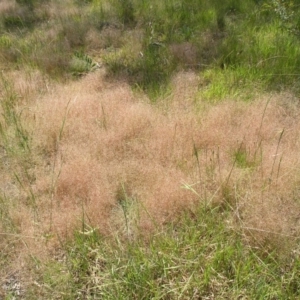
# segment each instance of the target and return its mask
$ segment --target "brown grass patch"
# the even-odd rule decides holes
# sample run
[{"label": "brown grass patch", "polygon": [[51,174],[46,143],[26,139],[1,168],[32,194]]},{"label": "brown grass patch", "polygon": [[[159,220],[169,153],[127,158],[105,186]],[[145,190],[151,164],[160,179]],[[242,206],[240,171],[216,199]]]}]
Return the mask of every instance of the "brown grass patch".
[{"label": "brown grass patch", "polygon": [[183,42],[185,43],[174,44],[170,45],[170,51],[176,60],[177,60],[185,66],[187,67],[194,68],[198,66],[199,52],[196,46],[191,43],[187,42]]},{"label": "brown grass patch", "polygon": [[0,2],[0,12],[1,16],[2,14],[7,12],[10,11],[16,7],[16,2],[13,0],[6,1],[4,0]]},{"label": "brown grass patch", "polygon": [[[184,210],[193,210],[199,202],[215,203],[232,212],[229,225],[242,229],[248,239],[260,244],[267,240],[282,241],[278,236],[288,237],[299,233],[298,198],[299,137],[300,121],[297,104],[288,94],[270,95],[249,103],[226,101],[216,105],[194,103],[198,79],[193,73],[183,73],[174,78],[173,95],[166,100],[154,105],[134,94],[127,84],[107,82],[103,73],[97,71],[76,82],[51,87],[43,94],[34,92],[22,86],[22,79],[20,86],[27,99],[28,113],[23,115],[32,139],[33,166],[29,170],[35,176],[29,180],[23,173],[24,187],[19,187],[14,178],[14,172],[25,172],[20,169],[1,169],[3,181],[1,185],[2,192],[18,203],[18,208],[12,205],[10,209],[18,233],[26,242],[26,249],[31,253],[40,252],[44,245],[57,244],[54,233],[61,238],[72,234],[75,227],[79,229],[83,221],[107,234],[119,231],[128,234],[133,238],[140,232],[146,233],[170,221]],[[124,202],[127,206],[126,213],[131,222],[124,222]],[[30,201],[30,190],[35,194],[35,206]]]}]

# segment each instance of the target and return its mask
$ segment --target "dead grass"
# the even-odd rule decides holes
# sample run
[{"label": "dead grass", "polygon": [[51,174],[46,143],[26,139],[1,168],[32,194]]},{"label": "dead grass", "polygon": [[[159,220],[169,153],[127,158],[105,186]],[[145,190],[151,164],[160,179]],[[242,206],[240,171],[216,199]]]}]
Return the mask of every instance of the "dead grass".
[{"label": "dead grass", "polygon": [[[258,205],[254,199],[266,188],[264,199],[272,198],[273,204],[276,199],[272,194],[285,193],[290,185],[290,176],[284,175],[292,171],[298,162],[297,147],[297,129],[299,125],[298,116],[288,108],[281,107],[283,95],[273,96],[269,99],[260,99],[250,104],[227,101],[214,107],[210,107],[197,115],[189,101],[172,101],[164,111],[136,99],[127,85],[105,88],[99,93],[97,83],[104,79],[93,73],[81,82],[58,88],[55,92],[55,97],[47,96],[37,103],[35,115],[43,117],[36,120],[36,142],[38,147],[45,150],[51,162],[56,157],[61,156],[61,173],[57,183],[55,197],[60,206],[59,215],[66,208],[68,216],[72,210],[82,210],[82,201],[92,211],[101,211],[102,217],[91,218],[93,225],[98,226],[99,222],[107,225],[110,212],[117,203],[114,195],[117,187],[124,182],[133,196],[143,202],[147,210],[158,218],[158,222],[163,222],[180,208],[194,201],[196,197],[181,189],[182,182],[193,183],[199,181],[198,175],[203,177],[200,184],[207,194],[212,193],[226,180],[234,163],[233,153],[242,144],[250,159],[257,160],[255,169],[244,169],[234,168],[231,179],[235,189],[241,184],[242,194],[250,193],[244,189],[250,184],[256,190],[250,207]],[[198,150],[199,167],[194,152],[194,146]],[[215,176],[216,185],[209,189],[206,184],[211,185]],[[283,129],[285,130],[281,141],[278,140]],[[60,142],[57,137],[62,129],[62,135]],[[214,156],[218,155],[218,161],[212,162]],[[182,79],[190,80],[185,74]],[[45,176],[41,176],[41,181],[45,180]],[[269,201],[263,200],[264,206]],[[186,106],[184,113],[182,106]]]},{"label": "dead grass", "polygon": [[175,59],[176,59],[185,66],[190,68],[194,68],[197,67],[199,59],[198,60],[199,57],[198,50],[196,46],[188,42],[183,42],[185,43],[174,44],[170,45],[170,50]]},{"label": "dead grass", "polygon": [[16,2],[12,0],[3,0],[2,2],[1,0],[0,7],[0,12],[1,16],[2,14],[7,12],[10,11],[10,10],[15,8],[16,4]]},{"label": "dead grass", "polygon": [[[228,100],[216,105],[195,102],[199,78],[192,73],[183,73],[174,78],[173,94],[167,99],[154,105],[138,94],[134,94],[127,84],[106,81],[104,73],[99,71],[88,75],[79,81],[61,85],[49,85],[40,92],[43,75],[34,75],[31,83],[20,76],[16,83],[17,89],[24,98],[20,108],[26,107],[23,115],[32,139],[32,152],[34,165],[29,171],[35,174],[33,180],[25,180],[24,187],[20,187],[14,177],[15,172],[24,172],[13,164],[1,169],[1,191],[18,205],[9,205],[10,214],[24,252],[34,256],[45,255],[50,245],[59,246],[59,240],[71,235],[75,227],[80,228],[83,220],[106,235],[116,231],[127,232],[133,239],[137,233],[136,228],[140,228],[144,234],[164,224],[186,209],[193,211],[196,204],[200,201],[219,204],[233,212],[227,224],[244,231],[246,239],[253,243],[282,243],[285,238],[299,233],[298,197],[299,167],[299,140],[300,120],[296,100],[284,93],[264,96],[250,103],[237,102]],[[29,205],[29,186],[35,195],[36,206]],[[241,151],[244,162],[238,162],[235,155],[236,151]],[[129,219],[124,218],[123,202],[128,204],[125,213]],[[25,256],[16,256],[17,261]]]}]

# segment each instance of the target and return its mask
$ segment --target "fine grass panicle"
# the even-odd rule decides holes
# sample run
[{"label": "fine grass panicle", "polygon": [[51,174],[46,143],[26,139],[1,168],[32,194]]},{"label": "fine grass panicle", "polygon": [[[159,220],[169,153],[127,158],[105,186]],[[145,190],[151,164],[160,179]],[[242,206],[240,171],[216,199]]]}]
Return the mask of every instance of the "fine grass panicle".
[{"label": "fine grass panicle", "polygon": [[[98,219],[99,214],[105,214],[108,218],[118,202],[114,191],[120,189],[119,182],[125,182],[130,188],[130,196],[143,202],[144,209],[140,213],[140,228],[152,228],[150,215],[154,215],[157,223],[165,222],[182,207],[192,205],[203,198],[210,199],[210,203],[220,203],[228,198],[223,192],[224,185],[238,204],[236,208],[243,207],[243,222],[250,222],[252,227],[263,226],[255,223],[261,216],[261,212],[257,215],[248,214],[248,210],[259,210],[271,201],[280,201],[280,197],[273,199],[273,192],[284,195],[291,188],[290,193],[294,188],[293,183],[284,174],[297,165],[297,118],[292,107],[282,110],[286,95],[275,96],[271,102],[263,99],[248,104],[233,102],[228,102],[218,105],[203,107],[200,120],[195,111],[191,99],[190,105],[174,94],[174,102],[169,100],[167,109],[162,102],[162,114],[154,107],[138,102],[128,86],[115,87],[109,82],[103,84],[101,102],[99,103],[97,83],[102,75],[94,73],[82,81],[63,87],[59,87],[57,93],[63,95],[68,94],[70,101],[67,116],[65,97],[45,98],[34,108],[37,122],[35,144],[51,165],[53,155],[60,157],[59,169],[60,175],[55,191],[56,202],[65,217],[57,216],[57,220],[65,220],[60,226],[69,227],[67,220],[71,220],[70,208],[79,212],[84,204],[92,226],[109,223],[103,216]],[[198,195],[180,189],[183,182],[194,185]],[[65,121],[58,152],[54,146],[64,119]],[[281,209],[278,202],[278,212],[269,211],[271,220]],[[272,223],[262,225],[271,231],[275,230]],[[38,183],[46,188],[46,177]],[[290,121],[280,115],[284,111]],[[281,134],[283,127],[288,134]],[[180,78],[190,80],[188,75]],[[261,204],[258,200],[257,193],[260,194]],[[102,227],[106,233],[108,226]],[[253,194],[248,189],[254,189]],[[284,155],[288,150],[289,156]],[[264,217],[265,222],[269,219]]]}]

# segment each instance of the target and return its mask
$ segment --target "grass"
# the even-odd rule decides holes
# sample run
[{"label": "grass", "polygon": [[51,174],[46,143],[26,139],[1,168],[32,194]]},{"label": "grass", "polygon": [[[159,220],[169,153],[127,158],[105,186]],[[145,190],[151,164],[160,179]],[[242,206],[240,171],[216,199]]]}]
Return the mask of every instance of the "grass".
[{"label": "grass", "polygon": [[[209,79],[201,96],[205,99],[219,99],[228,96],[237,96],[237,90],[246,94],[255,89],[283,90],[286,86],[296,91],[299,64],[297,20],[298,7],[291,2],[283,3],[276,1],[265,2],[255,1],[239,4],[229,1],[223,3],[202,1],[195,2],[173,1],[163,4],[157,1],[142,4],[136,1],[117,1],[101,2],[96,1],[78,2],[76,7],[69,1],[59,4],[54,1],[23,1],[3,10],[4,19],[2,29],[3,35],[0,42],[3,61],[22,62],[38,68],[54,77],[69,77],[86,71],[86,66],[76,60],[78,52],[95,60],[101,59],[112,77],[121,77],[134,86],[138,85],[142,89],[154,97],[169,84],[173,73],[183,69],[204,70],[212,80],[212,85]],[[228,88],[226,84],[226,77],[232,78]],[[95,54],[95,49],[102,55]],[[24,11],[20,17],[14,14],[19,14]]]},{"label": "grass", "polygon": [[241,3],[234,1],[137,1],[133,0],[119,1],[3,1],[0,5],[0,64],[1,68],[0,111],[0,262],[0,299],[43,299],[299,299],[299,135],[300,125],[298,95],[299,44],[297,16],[299,8],[290,1],[249,1]]},{"label": "grass", "polygon": [[[277,95],[250,102],[225,101],[204,106],[199,121],[199,107],[195,108],[193,95],[197,95],[197,76],[187,73],[175,78],[169,98],[155,104],[140,100],[140,93],[133,93],[129,86],[111,82],[99,71],[67,84],[55,84],[49,92],[33,93],[25,102],[30,108],[27,115],[16,114],[28,133],[32,132],[28,141],[30,151],[18,150],[18,143],[12,143],[14,150],[10,156],[1,155],[7,165],[3,172],[1,213],[2,243],[15,246],[16,252],[3,253],[3,262],[10,260],[7,269],[20,269],[14,264],[25,260],[27,267],[20,270],[26,274],[20,280],[28,298],[38,293],[40,298],[68,299],[76,297],[115,298],[122,294],[124,298],[167,298],[214,297],[283,298],[286,294],[292,299],[298,298],[294,278],[298,271],[296,255],[298,247],[297,233],[299,229],[297,221],[298,201],[298,135],[299,121],[296,104],[286,95]],[[6,140],[2,138],[2,148],[7,149]],[[9,109],[21,109],[20,101],[17,107]],[[23,250],[24,256],[16,257]],[[8,270],[2,276],[10,276]]]},{"label": "grass", "polygon": [[[243,241],[244,235],[242,230],[230,229],[225,226],[226,222],[231,218],[230,213],[224,211],[218,207],[212,208],[200,207],[192,213],[187,213],[179,219],[175,220],[161,231],[145,240],[123,240],[121,236],[116,235],[109,241],[103,238],[95,229],[87,227],[82,231],[78,232],[73,240],[65,245],[67,256],[65,263],[56,268],[57,263],[49,267],[53,273],[49,278],[45,278],[45,286],[51,289],[55,298],[63,297],[67,299],[75,297],[85,298],[124,299],[196,299],[200,298],[215,299],[238,299],[242,297],[246,299],[296,299],[299,295],[298,290],[299,264],[294,262],[294,255],[284,261],[284,269],[281,267],[283,263],[276,253],[265,253],[255,249]],[[54,280],[58,276],[60,280]],[[65,272],[61,275],[64,268]]]}]

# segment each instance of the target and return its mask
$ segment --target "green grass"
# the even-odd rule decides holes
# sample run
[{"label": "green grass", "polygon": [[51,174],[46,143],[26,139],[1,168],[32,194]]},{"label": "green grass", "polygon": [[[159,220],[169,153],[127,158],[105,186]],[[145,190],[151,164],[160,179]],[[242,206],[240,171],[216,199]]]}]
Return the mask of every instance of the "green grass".
[{"label": "green grass", "polygon": [[[207,71],[212,75],[214,84],[207,86],[203,98],[220,98],[228,96],[237,96],[236,90],[242,91],[246,90],[245,94],[254,88],[271,89],[279,90],[288,87],[298,89],[297,83],[299,64],[299,39],[295,32],[286,27],[281,15],[277,13],[276,7],[257,4],[251,1],[243,4],[227,1],[222,3],[202,1],[185,3],[173,1],[167,4],[159,4],[155,2],[149,6],[144,5],[140,7],[132,0],[131,10],[138,10],[137,23],[143,25],[144,33],[141,52],[145,55],[132,57],[128,60],[118,57],[106,61],[107,68],[114,73],[121,72],[126,69],[135,82],[147,90],[148,85],[152,86],[153,77],[157,78],[158,84],[165,84],[179,66],[173,53],[168,53],[169,46],[175,43],[189,42],[197,48],[198,62],[194,68],[205,63]],[[211,39],[219,39],[218,43],[201,40],[203,36],[208,33],[212,34]],[[298,14],[298,7],[287,7],[290,13]],[[160,50],[151,51],[153,43]],[[154,11],[149,15],[147,10]],[[140,65],[137,61],[141,61]]]},{"label": "green grass", "polygon": [[[151,235],[134,240],[125,239],[117,235],[112,238],[105,238],[98,234],[96,229],[87,227],[82,231],[76,233],[75,238],[63,246],[66,258],[63,263],[50,263],[45,266],[44,288],[50,291],[54,299],[71,299],[77,297],[85,299],[235,299],[298,299],[299,295],[300,264],[293,255],[284,252],[284,260],[279,254],[281,249],[273,249],[272,253],[263,248],[257,249],[247,244],[245,234],[242,230],[232,229],[225,225],[232,217],[229,211],[225,211],[219,207],[204,207],[200,205],[197,211],[185,214],[165,227]],[[280,242],[285,244],[285,238]]]},{"label": "green grass", "polygon": [[0,124],[1,144],[7,153],[16,154],[19,152],[27,153],[30,152],[29,139],[29,135],[25,128],[21,119],[22,117],[22,111],[18,111],[18,104],[19,98],[12,85],[2,74],[1,76],[2,96],[1,102],[2,120],[0,120]]},{"label": "green grass", "polygon": [[[205,68],[204,77],[207,72],[214,83],[208,84],[200,95],[205,99],[231,97],[237,97],[254,89],[270,89],[281,90],[289,87],[298,92],[299,61],[299,25],[296,17],[300,14],[299,7],[291,2],[271,1],[248,1],[240,4],[235,1],[169,1],[165,3],[159,1],[143,2],[131,0],[117,0],[113,1],[79,1],[76,12],[62,17],[58,16],[50,19],[44,1],[18,1],[24,12],[20,17],[13,9],[5,13],[1,28],[0,52],[3,59],[20,64],[29,64],[42,70],[54,77],[83,73],[89,69],[78,62],[73,62],[77,52],[88,54],[96,55],[89,47],[87,39],[88,30],[92,28],[100,33],[107,28],[120,31],[127,37],[121,40],[118,47],[114,47],[115,41],[107,41],[101,55],[107,69],[111,75],[125,78],[134,86],[138,86],[150,94],[159,92],[162,86],[167,86],[172,76],[177,70],[191,68],[202,72]],[[194,62],[190,63],[190,54],[184,54],[178,59],[179,54],[171,51],[172,46],[188,43],[194,47],[195,55]],[[54,26],[58,31],[56,35],[47,40],[43,40],[43,33],[34,29],[40,26],[45,33]],[[131,40],[138,31],[140,36],[138,40]],[[37,10],[43,6],[42,12]]]}]

